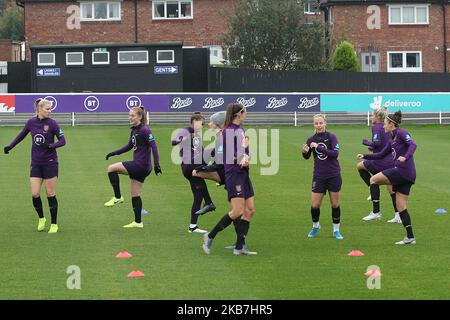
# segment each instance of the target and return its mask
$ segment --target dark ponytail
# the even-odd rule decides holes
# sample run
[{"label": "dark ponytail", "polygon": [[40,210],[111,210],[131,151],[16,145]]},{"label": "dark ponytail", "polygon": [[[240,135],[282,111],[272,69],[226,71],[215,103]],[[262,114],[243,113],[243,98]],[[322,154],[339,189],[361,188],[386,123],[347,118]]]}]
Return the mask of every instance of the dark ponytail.
[{"label": "dark ponytail", "polygon": [[233,121],[241,111],[245,111],[245,109],[243,105],[239,103],[232,103],[227,106],[227,109],[225,121],[223,126],[223,130],[224,129],[228,127],[232,124]]},{"label": "dark ponytail", "polygon": [[390,122],[394,123],[395,127],[397,127],[401,124],[402,118],[402,112],[399,110],[394,113],[395,114],[390,114],[386,117]]}]

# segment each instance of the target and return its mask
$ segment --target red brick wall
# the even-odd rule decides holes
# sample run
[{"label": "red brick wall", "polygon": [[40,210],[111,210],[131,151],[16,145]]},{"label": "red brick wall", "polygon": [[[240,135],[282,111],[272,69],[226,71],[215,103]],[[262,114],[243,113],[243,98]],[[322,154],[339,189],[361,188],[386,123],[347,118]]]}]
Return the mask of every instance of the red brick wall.
[{"label": "red brick wall", "polygon": [[[134,43],[135,39],[134,24],[134,1],[124,0],[121,7],[122,17],[120,22],[81,22],[81,30],[68,30],[66,26],[67,18],[71,15],[66,13],[67,7],[77,3],[27,3],[25,9],[25,29],[28,45],[41,44],[53,44],[64,43],[68,44],[81,43],[104,43],[108,42],[119,43]],[[170,20],[164,21],[152,20],[152,0],[138,0],[138,42],[183,41],[185,45],[191,45],[200,46],[221,43],[221,34],[227,31],[227,26],[224,11],[232,12],[233,4],[236,0],[194,0],[193,12],[194,18],[190,20]]]},{"label": "red brick wall", "polygon": [[20,45],[11,42],[11,40],[0,40],[0,61],[6,61],[13,62],[20,61]]},{"label": "red brick wall", "polygon": [[[422,72],[444,72],[444,59],[443,12],[441,6],[437,5],[430,5],[429,10],[429,25],[421,26],[398,26],[388,25],[388,7],[384,5],[380,5],[381,13],[381,29],[377,30],[368,30],[367,25],[367,18],[371,15],[367,13],[367,6],[337,6],[333,7],[333,16],[332,35],[335,37],[343,37],[353,44],[358,54],[362,51],[367,52],[368,45],[371,44],[379,50],[380,54],[380,71],[387,71],[387,51],[422,51]],[[447,15],[448,26],[446,31],[450,34],[450,11]]]}]

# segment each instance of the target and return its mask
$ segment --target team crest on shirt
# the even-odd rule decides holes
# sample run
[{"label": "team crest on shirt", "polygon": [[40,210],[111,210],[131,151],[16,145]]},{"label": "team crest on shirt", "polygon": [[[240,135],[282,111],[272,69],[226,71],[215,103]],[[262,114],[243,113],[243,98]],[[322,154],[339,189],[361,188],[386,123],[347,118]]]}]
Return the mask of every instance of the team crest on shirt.
[{"label": "team crest on shirt", "polygon": [[193,141],[193,148],[195,149],[199,148],[200,144],[200,138],[198,136],[194,136]]},{"label": "team crest on shirt", "polygon": [[[317,158],[320,160],[326,160],[328,157],[329,156],[317,150],[317,148],[315,148],[315,153],[317,154]],[[317,146],[321,146],[325,148],[326,150],[327,148],[327,147],[325,143],[321,142],[317,144],[319,145]]]},{"label": "team crest on shirt", "polygon": [[46,132],[49,130],[49,125],[44,125],[43,127],[43,131]]},{"label": "team crest on shirt", "polygon": [[136,137],[134,134],[131,139],[132,141],[133,146],[133,150],[137,150],[137,146]]}]

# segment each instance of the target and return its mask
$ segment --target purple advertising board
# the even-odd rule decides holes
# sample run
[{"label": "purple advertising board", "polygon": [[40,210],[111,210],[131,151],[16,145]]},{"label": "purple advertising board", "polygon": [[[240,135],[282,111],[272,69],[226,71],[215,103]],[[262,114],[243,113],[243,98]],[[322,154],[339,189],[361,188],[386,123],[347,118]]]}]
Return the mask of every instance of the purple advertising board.
[{"label": "purple advertising board", "polygon": [[228,103],[240,103],[244,105],[249,112],[320,112],[320,95],[316,94],[286,94],[169,94],[169,112],[192,112],[196,111],[215,112],[225,110]]},{"label": "purple advertising board", "polygon": [[274,94],[226,93],[195,94],[175,93],[171,94],[127,93],[114,94],[100,93],[88,93],[84,94],[15,94],[14,111],[20,113],[34,113],[34,101],[39,98],[44,98],[52,102],[52,111],[57,113],[86,112],[127,112],[132,107],[144,106],[147,111],[152,112],[193,112],[197,111],[214,112],[225,110],[228,103],[242,103],[249,112],[321,112],[321,98],[319,94],[278,93]]},{"label": "purple advertising board", "polygon": [[47,94],[25,95],[15,95],[15,112],[29,113],[34,112],[34,101],[39,98],[44,98],[52,102],[52,112],[59,112],[63,113],[76,112],[127,112],[132,107],[137,107],[144,106],[147,111],[152,112],[167,112],[168,100],[168,96],[163,94],[154,95],[150,94],[98,94],[94,93],[90,94]]}]

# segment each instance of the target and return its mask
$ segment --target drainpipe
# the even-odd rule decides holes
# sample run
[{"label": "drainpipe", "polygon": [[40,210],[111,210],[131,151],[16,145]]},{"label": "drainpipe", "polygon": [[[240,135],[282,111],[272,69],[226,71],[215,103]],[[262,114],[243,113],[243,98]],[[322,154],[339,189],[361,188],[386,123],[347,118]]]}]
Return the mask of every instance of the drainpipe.
[{"label": "drainpipe", "polygon": [[138,16],[137,9],[138,11],[137,4],[137,0],[134,0],[134,6],[135,22],[135,43],[138,43]]},{"label": "drainpipe", "polygon": [[444,72],[447,72],[447,32],[446,5],[447,0],[444,0],[442,3],[443,18],[444,34],[443,32],[444,38],[444,43],[443,47],[444,51]]}]

